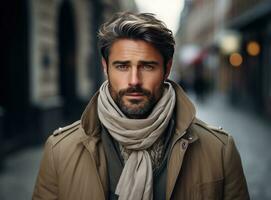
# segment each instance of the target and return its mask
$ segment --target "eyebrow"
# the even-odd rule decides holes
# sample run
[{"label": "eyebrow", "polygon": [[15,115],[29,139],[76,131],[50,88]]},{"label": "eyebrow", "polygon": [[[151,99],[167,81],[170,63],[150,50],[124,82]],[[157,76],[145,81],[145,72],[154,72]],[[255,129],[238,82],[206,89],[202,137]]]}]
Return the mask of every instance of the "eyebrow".
[{"label": "eyebrow", "polygon": [[[141,60],[140,59],[139,64],[148,65],[159,65],[159,63],[155,61],[149,61]],[[117,61],[119,60],[115,61],[111,64],[114,65],[123,64],[126,65],[124,64],[129,64],[132,62],[128,61],[124,60],[126,61]]]},{"label": "eyebrow", "polygon": [[129,64],[131,62],[129,61],[117,61],[119,60],[115,61],[111,64],[113,65],[124,64]]},{"label": "eyebrow", "polygon": [[140,64],[147,65],[158,65],[160,64],[156,61],[139,61]]}]

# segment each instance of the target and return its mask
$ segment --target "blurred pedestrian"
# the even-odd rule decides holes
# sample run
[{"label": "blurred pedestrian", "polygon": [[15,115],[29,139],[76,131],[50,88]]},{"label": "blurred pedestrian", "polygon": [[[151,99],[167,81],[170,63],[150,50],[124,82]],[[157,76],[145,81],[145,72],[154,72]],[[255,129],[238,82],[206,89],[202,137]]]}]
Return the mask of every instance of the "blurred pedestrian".
[{"label": "blurred pedestrian", "polygon": [[194,89],[197,99],[199,102],[203,102],[204,101],[207,94],[207,81],[204,75],[204,68],[202,63],[195,65],[195,74],[194,85]]},{"label": "blurred pedestrian", "polygon": [[63,200],[88,199],[98,200],[105,199],[135,200],[168,199],[249,199],[246,182],[238,152],[231,136],[219,129],[212,128],[195,117],[195,108],[183,91],[177,84],[167,79],[171,69],[175,43],[171,31],[160,21],[151,14],[135,14],[126,12],[116,14],[113,18],[101,26],[98,34],[104,72],[107,78],[90,102],[82,115],[81,120],[63,128],[57,129],[47,141],[32,199],[59,199]]}]

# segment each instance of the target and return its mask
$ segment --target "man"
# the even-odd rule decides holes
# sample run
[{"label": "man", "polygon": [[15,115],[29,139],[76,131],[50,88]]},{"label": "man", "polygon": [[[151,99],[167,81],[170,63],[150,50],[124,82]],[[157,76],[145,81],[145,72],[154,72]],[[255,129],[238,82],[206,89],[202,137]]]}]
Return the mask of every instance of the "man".
[{"label": "man", "polygon": [[231,136],[219,129],[212,128],[195,117],[195,108],[179,86],[171,81],[167,80],[171,68],[175,42],[171,31],[151,14],[135,14],[126,12],[117,14],[109,21],[102,25],[98,34],[104,72],[108,80],[103,83],[99,91],[92,99],[82,115],[81,120],[63,128],[56,130],[46,143],[44,155],[41,164],[32,199],[58,199],[62,200],[89,199],[97,200],[104,199],[136,200],[167,199],[239,199],[249,199],[246,183],[239,155]]}]

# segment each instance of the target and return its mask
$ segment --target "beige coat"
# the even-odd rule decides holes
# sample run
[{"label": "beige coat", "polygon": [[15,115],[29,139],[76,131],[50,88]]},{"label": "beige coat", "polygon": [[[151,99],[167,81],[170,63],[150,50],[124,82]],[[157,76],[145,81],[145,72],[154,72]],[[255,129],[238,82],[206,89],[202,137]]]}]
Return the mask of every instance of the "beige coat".
[{"label": "beige coat", "polygon": [[[177,85],[173,83],[177,95],[176,116],[176,127],[168,163],[167,179],[166,186],[166,199],[198,200],[205,199],[245,200],[249,198],[246,182],[243,171],[239,154],[236,148],[232,137],[220,129],[214,129],[195,118],[195,109],[193,105],[181,89]],[[100,133],[101,129],[97,115],[97,93],[89,103],[80,120],[66,127],[57,129],[47,140],[42,160],[33,195],[34,200],[42,199],[47,200],[57,199],[62,200],[100,200],[107,199],[108,189],[108,180],[107,167],[104,150],[101,142]]]}]

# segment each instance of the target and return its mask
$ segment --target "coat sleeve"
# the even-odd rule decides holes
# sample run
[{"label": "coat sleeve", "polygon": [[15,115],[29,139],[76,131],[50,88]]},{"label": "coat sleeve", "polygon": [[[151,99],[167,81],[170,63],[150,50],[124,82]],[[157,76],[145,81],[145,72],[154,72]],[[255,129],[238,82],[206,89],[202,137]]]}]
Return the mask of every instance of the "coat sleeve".
[{"label": "coat sleeve", "polygon": [[39,172],[36,181],[32,197],[33,200],[54,200],[58,199],[58,192],[57,177],[57,173],[55,167],[55,161],[53,153],[53,149],[52,140],[53,136],[50,136],[46,142],[44,151],[40,166]]},{"label": "coat sleeve", "polygon": [[227,145],[225,146],[224,157],[224,172],[225,176],[224,183],[224,200],[249,200],[249,194],[248,192],[246,180],[244,174],[240,156],[232,137],[230,136],[229,135]]}]

